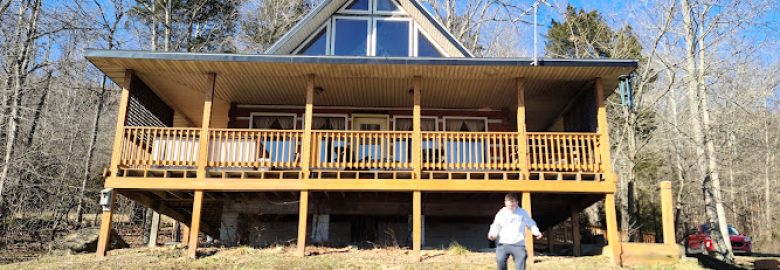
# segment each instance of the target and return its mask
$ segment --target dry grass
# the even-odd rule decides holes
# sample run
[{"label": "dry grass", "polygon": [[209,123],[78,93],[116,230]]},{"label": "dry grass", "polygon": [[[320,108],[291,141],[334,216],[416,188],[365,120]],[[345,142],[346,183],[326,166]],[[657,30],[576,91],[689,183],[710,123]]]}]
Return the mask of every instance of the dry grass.
[{"label": "dry grass", "polygon": [[[343,252],[336,252],[302,258],[293,255],[294,247],[281,247],[262,249],[241,247],[236,248],[213,249],[203,248],[201,259],[193,260],[183,256],[184,249],[158,248],[137,248],[111,251],[106,259],[100,260],[95,258],[94,254],[66,255],[47,255],[31,261],[6,265],[0,265],[0,269],[55,269],[60,270],[75,269],[79,270],[94,269],[265,269],[445,269],[495,269],[494,253],[484,252],[472,252],[458,250],[457,254],[435,250],[424,250],[422,263],[414,263],[409,250],[392,248],[365,250],[350,250]],[[593,257],[570,258],[560,257],[538,257],[538,262],[531,269],[548,270],[567,269],[621,269],[611,264],[607,257]],[[700,269],[695,262],[685,261],[673,266],[659,266],[634,269],[676,269],[685,270]]]}]

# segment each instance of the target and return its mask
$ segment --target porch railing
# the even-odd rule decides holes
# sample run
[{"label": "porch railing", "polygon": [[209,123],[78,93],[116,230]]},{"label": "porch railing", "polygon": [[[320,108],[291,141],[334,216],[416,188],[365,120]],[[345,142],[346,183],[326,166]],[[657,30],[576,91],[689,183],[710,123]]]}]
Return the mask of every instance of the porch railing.
[{"label": "porch railing", "polygon": [[[601,173],[603,160],[600,155],[600,135],[592,133],[527,132],[527,160],[520,156],[522,144],[520,134],[513,132],[422,132],[422,171],[520,171],[527,166],[528,171],[549,172],[588,172]],[[311,144],[311,170],[395,171],[413,171],[412,152],[413,132],[401,131],[335,131],[313,130]],[[300,169],[303,131],[295,130],[211,129],[208,134],[209,138],[207,167],[212,168],[249,168],[253,170],[293,170]],[[200,128],[126,127],[122,139],[119,166],[135,168],[176,167],[191,169],[197,167]]]},{"label": "porch railing", "polygon": [[422,132],[422,146],[423,150],[422,165],[422,170],[520,170],[522,166],[522,160],[519,155],[521,146],[519,133],[514,132]]},{"label": "porch railing", "polygon": [[396,131],[334,131],[314,130],[312,134],[312,169],[339,170],[412,170],[411,150],[412,144],[412,132]]},{"label": "porch railing", "polygon": [[602,162],[599,150],[599,135],[595,133],[558,133],[536,132],[527,132],[528,143],[529,169],[532,171],[557,171],[580,172],[584,171],[591,172],[601,172],[601,164]]}]

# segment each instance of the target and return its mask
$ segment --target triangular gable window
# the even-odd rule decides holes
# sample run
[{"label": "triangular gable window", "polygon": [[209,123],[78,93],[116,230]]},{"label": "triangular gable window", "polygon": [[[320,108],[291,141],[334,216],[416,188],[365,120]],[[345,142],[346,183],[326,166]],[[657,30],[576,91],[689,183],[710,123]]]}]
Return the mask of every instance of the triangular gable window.
[{"label": "triangular gable window", "polygon": [[376,0],[376,9],[377,11],[381,11],[383,12],[388,11],[392,12],[401,11],[399,7],[391,0]]},{"label": "triangular gable window", "polygon": [[347,6],[346,6],[345,10],[368,11],[369,10],[369,6],[370,0],[355,0]]},{"label": "triangular gable window", "polygon": [[308,44],[307,44],[300,50],[299,50],[298,54],[303,55],[327,55],[327,27],[325,27],[310,40]]},{"label": "triangular gable window", "polygon": [[441,53],[433,44],[428,38],[419,31],[417,31],[417,35],[418,56],[425,57],[444,57]]}]

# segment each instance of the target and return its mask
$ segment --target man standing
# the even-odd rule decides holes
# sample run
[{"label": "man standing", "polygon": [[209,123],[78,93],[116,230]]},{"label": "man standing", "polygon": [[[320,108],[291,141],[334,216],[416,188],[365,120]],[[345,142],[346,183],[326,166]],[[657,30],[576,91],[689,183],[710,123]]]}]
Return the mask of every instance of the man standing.
[{"label": "man standing", "polygon": [[525,248],[525,229],[527,226],[535,237],[539,240],[542,236],[535,222],[524,209],[518,207],[518,198],[517,194],[511,193],[505,194],[505,206],[498,211],[488,233],[488,239],[496,241],[496,258],[499,270],[507,270],[507,261],[510,254],[512,255],[517,270],[525,269],[525,261],[527,256]]}]

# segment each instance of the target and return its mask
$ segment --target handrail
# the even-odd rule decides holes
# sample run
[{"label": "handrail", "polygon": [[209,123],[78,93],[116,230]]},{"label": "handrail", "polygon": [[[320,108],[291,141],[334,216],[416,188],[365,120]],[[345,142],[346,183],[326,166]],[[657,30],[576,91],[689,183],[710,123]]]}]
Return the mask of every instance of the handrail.
[{"label": "handrail", "polygon": [[297,130],[266,130],[244,129],[210,129],[209,134],[209,150],[208,167],[242,167],[265,168],[277,167],[286,168],[296,168],[300,166],[300,149],[303,131]]}]

